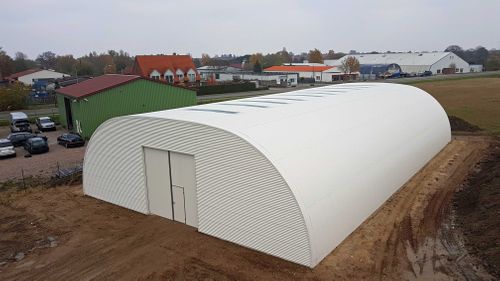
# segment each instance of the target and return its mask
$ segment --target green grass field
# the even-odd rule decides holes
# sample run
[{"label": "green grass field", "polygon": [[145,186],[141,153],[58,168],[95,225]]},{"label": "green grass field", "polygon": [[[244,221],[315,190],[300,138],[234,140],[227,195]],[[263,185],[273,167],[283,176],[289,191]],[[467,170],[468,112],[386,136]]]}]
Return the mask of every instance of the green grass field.
[{"label": "green grass field", "polygon": [[444,108],[448,115],[452,115],[460,118],[470,123],[478,126],[488,132],[496,135],[500,135],[500,78],[470,78],[472,79],[452,80],[446,80],[427,82],[421,82],[412,85],[426,91],[436,98]]}]

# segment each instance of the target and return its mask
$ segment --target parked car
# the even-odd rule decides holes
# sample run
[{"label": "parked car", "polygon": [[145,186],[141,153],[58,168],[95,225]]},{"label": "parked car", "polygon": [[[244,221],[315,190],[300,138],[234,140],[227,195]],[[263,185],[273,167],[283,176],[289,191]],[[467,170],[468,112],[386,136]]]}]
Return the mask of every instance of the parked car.
[{"label": "parked car", "polygon": [[18,133],[12,133],[8,135],[7,139],[15,146],[21,146],[29,139],[35,137],[40,137],[47,141],[47,137],[42,135],[37,135],[32,133],[26,132],[20,132]]},{"label": "parked car", "polygon": [[74,133],[65,133],[58,137],[57,140],[58,144],[65,146],[66,148],[71,147],[75,147],[82,146],[85,144],[85,140],[79,135]]},{"label": "parked car", "polygon": [[14,157],[16,156],[16,152],[12,143],[7,139],[0,139],[0,158]]},{"label": "parked car", "polygon": [[25,141],[24,145],[23,145],[25,150],[29,152],[31,154],[35,154],[44,153],[49,151],[49,147],[46,139],[45,139],[41,137],[34,137]]},{"label": "parked car", "polygon": [[425,71],[421,73],[418,75],[421,77],[429,76],[432,76],[432,71]]},{"label": "parked car", "polygon": [[32,130],[29,122],[28,117],[25,113],[21,112],[11,112],[9,115],[9,119],[10,129],[12,133],[19,132],[32,132]]},{"label": "parked car", "polygon": [[51,117],[37,117],[35,121],[37,126],[39,130],[43,132],[43,131],[56,130],[56,126],[54,122],[49,118]]}]

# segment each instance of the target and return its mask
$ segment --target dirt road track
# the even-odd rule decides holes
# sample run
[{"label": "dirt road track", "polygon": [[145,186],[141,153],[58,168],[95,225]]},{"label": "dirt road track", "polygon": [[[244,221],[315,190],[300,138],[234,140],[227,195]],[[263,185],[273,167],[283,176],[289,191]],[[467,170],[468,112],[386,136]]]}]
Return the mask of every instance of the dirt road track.
[{"label": "dirt road track", "polygon": [[[484,156],[490,141],[487,137],[456,137],[456,138],[419,173],[377,211],[314,269],[309,269],[214,238],[199,233],[191,227],[154,216],[146,216],[84,196],[79,186],[48,189],[37,189],[26,192],[5,192],[0,195],[0,263],[6,261],[0,268],[0,280],[246,280],[494,280],[483,268],[480,261],[469,254],[463,245],[461,231],[455,228],[453,212],[448,206],[456,188],[462,184],[471,170]],[[13,256],[20,252],[26,253],[26,258],[15,262]],[[56,239],[57,246],[51,247],[49,237]]]}]

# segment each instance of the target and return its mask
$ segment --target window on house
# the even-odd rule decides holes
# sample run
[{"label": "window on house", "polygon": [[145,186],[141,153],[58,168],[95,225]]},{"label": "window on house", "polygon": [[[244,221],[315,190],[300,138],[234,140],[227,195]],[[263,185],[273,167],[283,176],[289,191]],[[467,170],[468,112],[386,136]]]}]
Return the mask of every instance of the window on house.
[{"label": "window on house", "polygon": [[177,74],[177,76],[179,80],[183,80],[183,76],[184,78],[183,74]]},{"label": "window on house", "polygon": [[441,72],[441,69],[439,69],[435,72],[438,74],[442,73]]},{"label": "window on house", "polygon": [[189,80],[190,82],[194,82],[196,79],[196,75],[194,74],[188,74]]},{"label": "window on house", "polygon": [[320,76],[316,76],[316,80],[321,80],[321,77]]},{"label": "window on house", "polygon": [[218,73],[215,74],[215,79],[220,79],[220,74]]},{"label": "window on house", "polygon": [[173,75],[166,75],[165,78],[166,81],[170,83],[171,83],[175,80],[174,79]]},{"label": "window on house", "polygon": [[460,73],[463,73],[463,68],[460,68]]},{"label": "window on house", "polygon": [[156,75],[152,75],[151,78],[155,80],[159,80],[160,78],[160,76]]}]

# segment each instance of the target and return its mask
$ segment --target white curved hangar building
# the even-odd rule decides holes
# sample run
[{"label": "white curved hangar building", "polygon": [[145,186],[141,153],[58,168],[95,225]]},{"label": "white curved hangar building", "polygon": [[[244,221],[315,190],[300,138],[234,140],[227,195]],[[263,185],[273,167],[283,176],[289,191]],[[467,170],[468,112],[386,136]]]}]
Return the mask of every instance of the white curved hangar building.
[{"label": "white curved hangar building", "polygon": [[378,83],[355,83],[329,86],[157,112],[114,118],[101,125],[91,138],[86,151],[83,174],[84,194],[146,214],[154,214],[196,227],[200,232],[313,268],[448,143],[451,137],[449,121],[443,109],[435,99],[425,92],[412,86]]}]

